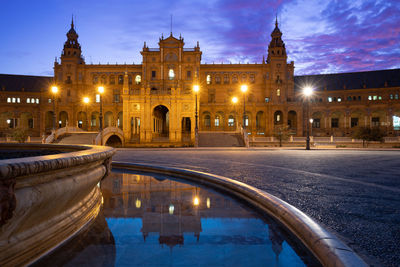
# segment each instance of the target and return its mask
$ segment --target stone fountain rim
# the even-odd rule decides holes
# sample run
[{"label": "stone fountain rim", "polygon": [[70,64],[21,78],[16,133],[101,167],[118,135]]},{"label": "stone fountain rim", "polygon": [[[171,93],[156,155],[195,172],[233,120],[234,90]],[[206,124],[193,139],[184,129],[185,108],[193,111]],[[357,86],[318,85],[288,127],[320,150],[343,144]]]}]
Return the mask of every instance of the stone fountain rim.
[{"label": "stone fountain rim", "polygon": [[67,152],[48,155],[10,159],[0,160],[0,181],[4,179],[15,178],[22,176],[33,175],[44,172],[73,167],[80,165],[103,160],[111,157],[115,152],[114,148],[105,146],[83,145],[71,145],[49,144],[36,144],[0,143],[0,148],[9,149],[48,149],[65,151]]},{"label": "stone fountain rim", "polygon": [[284,201],[264,191],[249,185],[227,177],[212,174],[193,170],[147,164],[143,164],[113,161],[112,167],[122,170],[133,170],[148,173],[156,173],[184,179],[192,181],[219,189],[234,195],[254,206],[259,208],[279,221],[293,234],[298,237],[303,244],[310,250],[323,266],[352,266],[357,267],[364,266],[368,266],[354,251],[334,235],[326,230],[313,219],[295,207]]}]

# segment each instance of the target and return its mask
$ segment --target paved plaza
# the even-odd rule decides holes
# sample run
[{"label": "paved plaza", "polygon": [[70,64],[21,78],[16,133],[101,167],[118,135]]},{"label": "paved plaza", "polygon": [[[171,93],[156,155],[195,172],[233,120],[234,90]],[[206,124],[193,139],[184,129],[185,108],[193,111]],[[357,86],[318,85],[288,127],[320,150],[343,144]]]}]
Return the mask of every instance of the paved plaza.
[{"label": "paved plaza", "polygon": [[377,266],[397,266],[400,262],[400,151],[333,150],[317,150],[307,151],[303,150],[255,149],[119,149],[113,160],[138,163],[148,163],[197,170],[229,177],[249,184],[272,194],[293,205],[312,217],[340,238],[362,256],[367,263]]}]

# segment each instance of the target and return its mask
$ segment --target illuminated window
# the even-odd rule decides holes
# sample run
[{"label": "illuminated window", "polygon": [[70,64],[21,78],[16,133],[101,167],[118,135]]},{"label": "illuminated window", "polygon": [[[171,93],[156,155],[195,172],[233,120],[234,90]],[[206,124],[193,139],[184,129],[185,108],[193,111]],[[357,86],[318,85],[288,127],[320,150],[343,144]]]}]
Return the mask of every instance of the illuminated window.
[{"label": "illuminated window", "polygon": [[30,98],[27,98],[26,101],[26,103],[30,103]]},{"label": "illuminated window", "polygon": [[269,102],[269,98],[267,96],[265,99],[266,104],[267,103]]},{"label": "illuminated window", "polygon": [[245,117],[245,125],[246,127],[249,126],[249,118],[247,114]]},{"label": "illuminated window", "polygon": [[100,101],[100,94],[96,94],[95,97],[96,104],[97,103],[101,102]]},{"label": "illuminated window", "polygon": [[233,125],[234,127],[234,119],[232,115],[230,115],[228,119],[228,126],[232,127]]},{"label": "illuminated window", "polygon": [[374,94],[373,99],[374,101],[378,99],[379,98],[375,95]]},{"label": "illuminated window", "polygon": [[332,97],[328,97],[328,102],[332,102]]},{"label": "illuminated window", "polygon": [[397,94],[395,94],[395,99],[398,100],[399,99],[399,95]]},{"label": "illuminated window", "polygon": [[368,96],[368,100],[372,100],[372,96]]},{"label": "illuminated window", "polygon": [[280,122],[281,118],[282,117],[278,114],[276,117],[276,121],[279,122]]},{"label": "illuminated window", "polygon": [[211,84],[211,75],[207,75],[206,78],[206,82],[207,84]]},{"label": "illuminated window", "polygon": [[136,75],[135,80],[135,82],[137,85],[141,84],[141,76],[140,75]]},{"label": "illuminated window", "polygon": [[7,99],[7,103],[11,103],[11,98],[9,96]]},{"label": "illuminated window", "polygon": [[175,78],[175,74],[173,69],[169,69],[169,73],[168,74],[169,80],[173,80]]},{"label": "illuminated window", "polygon": [[340,102],[342,101],[341,97],[338,97],[337,101]]},{"label": "illuminated window", "polygon": [[215,126],[218,127],[220,126],[220,117],[218,114],[215,118]]},{"label": "illuminated window", "polygon": [[39,104],[39,98],[36,98],[36,104]]},{"label": "illuminated window", "polygon": [[393,100],[394,96],[393,98],[393,93],[392,95],[391,93],[389,98],[392,100]]},{"label": "illuminated window", "polygon": [[52,103],[52,99],[49,98],[48,101],[48,103]]},{"label": "illuminated window", "polygon": [[382,96],[378,96],[378,100],[382,100]]},{"label": "illuminated window", "polygon": [[12,103],[16,103],[16,98],[14,96],[12,99]]},{"label": "illuminated window", "polygon": [[281,93],[280,89],[277,89],[276,92],[277,96],[280,96],[281,94]]}]

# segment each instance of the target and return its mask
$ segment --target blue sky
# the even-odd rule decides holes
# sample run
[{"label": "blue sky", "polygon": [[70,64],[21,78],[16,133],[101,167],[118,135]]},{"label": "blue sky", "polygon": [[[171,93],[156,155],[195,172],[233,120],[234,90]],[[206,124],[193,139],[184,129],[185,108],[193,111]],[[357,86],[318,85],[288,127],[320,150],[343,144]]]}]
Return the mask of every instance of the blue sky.
[{"label": "blue sky", "polygon": [[280,0],[274,1],[262,0],[150,0],[146,1],[128,0],[84,0],[52,0],[30,1],[15,0],[2,3],[2,18],[0,22],[0,73],[11,74],[42,75],[52,75],[54,57],[59,57],[69,29],[72,15],[74,13],[76,27],[86,63],[141,63],[140,51],[145,40],[149,47],[157,47],[160,35],[168,36],[170,31],[170,15],[173,14],[173,32],[175,36],[182,34],[187,47],[193,47],[198,40],[203,54],[202,63],[239,62],[261,62],[262,56],[267,54],[267,48],[277,13],[288,54],[288,61],[295,61],[295,75],[359,71],[396,68],[400,68],[400,0],[339,0],[335,1],[317,0]]}]

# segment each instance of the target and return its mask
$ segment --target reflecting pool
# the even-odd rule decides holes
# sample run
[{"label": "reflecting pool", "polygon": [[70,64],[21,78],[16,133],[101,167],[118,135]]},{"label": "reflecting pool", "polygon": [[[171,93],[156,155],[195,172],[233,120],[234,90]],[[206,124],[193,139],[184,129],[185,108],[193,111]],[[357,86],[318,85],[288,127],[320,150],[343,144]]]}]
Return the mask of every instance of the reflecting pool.
[{"label": "reflecting pool", "polygon": [[272,219],[264,216],[252,208],[232,198],[208,188],[198,186],[185,181],[165,177],[113,171],[100,185],[103,196],[103,207],[95,222],[77,236],[34,265],[41,266],[248,266],[320,266],[317,262],[295,238],[290,236]]}]

